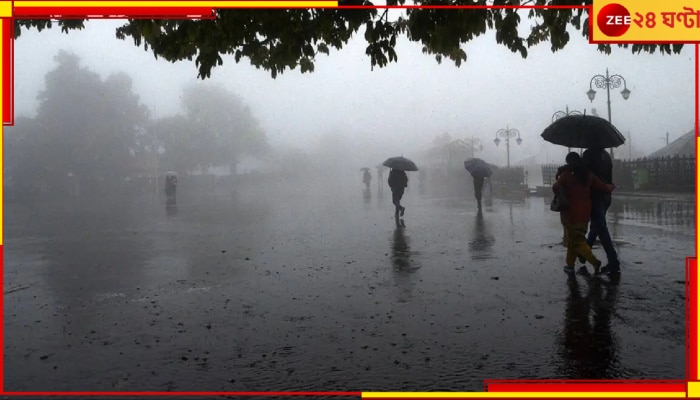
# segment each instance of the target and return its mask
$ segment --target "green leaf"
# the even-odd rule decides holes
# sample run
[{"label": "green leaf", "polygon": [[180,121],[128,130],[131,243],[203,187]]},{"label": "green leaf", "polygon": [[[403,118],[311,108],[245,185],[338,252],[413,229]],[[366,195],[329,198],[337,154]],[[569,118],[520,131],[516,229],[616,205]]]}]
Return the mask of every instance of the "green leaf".
[{"label": "green leaf", "polygon": [[[496,43],[527,58],[528,48],[549,39],[552,53],[562,49],[569,43],[571,28],[579,30],[584,37],[589,37],[588,26],[589,14],[587,9],[531,9],[526,15],[532,24],[525,38],[520,37],[521,17],[515,9],[494,8],[484,9],[406,9],[405,15],[393,20],[383,21],[384,12],[373,9],[282,9],[278,10],[246,9],[218,9],[216,20],[130,20],[115,31],[118,39],[132,38],[136,46],[143,44],[144,49],[171,62],[196,58],[199,77],[209,77],[212,68],[222,65],[222,59],[211,55],[233,54],[236,62],[247,57],[253,66],[270,71],[273,77],[301,63],[303,58],[312,59],[318,53],[330,54],[329,47],[340,49],[365,26],[364,38],[368,46],[379,45],[368,53],[371,65],[383,66],[398,59],[394,50],[400,34],[420,44],[422,53],[433,55],[439,64],[446,56],[458,66],[467,58],[460,50],[461,46],[490,30],[495,30]],[[522,2],[509,0],[418,0],[416,4],[434,5],[457,4],[485,5],[490,4],[512,5]],[[630,51],[667,54],[679,54],[683,45],[652,45],[632,47]],[[14,37],[19,38],[23,29],[43,29],[52,25],[48,20],[14,20]],[[571,5],[590,6],[591,0],[533,0],[529,2],[539,6]],[[64,32],[83,28],[83,20],[63,20],[58,23]],[[372,4],[363,0],[342,0],[341,4]],[[610,54],[610,46],[599,46],[600,51]],[[388,4],[404,4],[404,0],[388,0]],[[309,73],[312,69],[307,63],[303,71]]]}]

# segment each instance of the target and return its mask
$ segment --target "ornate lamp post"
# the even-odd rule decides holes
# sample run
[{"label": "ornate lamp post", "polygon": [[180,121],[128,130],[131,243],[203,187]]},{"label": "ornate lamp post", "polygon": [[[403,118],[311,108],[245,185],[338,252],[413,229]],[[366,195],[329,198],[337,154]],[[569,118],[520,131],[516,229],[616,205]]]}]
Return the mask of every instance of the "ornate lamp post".
[{"label": "ornate lamp post", "polygon": [[[566,107],[566,111],[556,111],[552,116],[552,122],[556,121],[556,120],[569,115],[582,115],[582,113],[576,110],[573,110],[569,111],[568,106],[568,104]],[[568,150],[571,151],[571,147],[568,147]]]},{"label": "ornate lamp post", "polygon": [[493,142],[498,146],[500,142],[499,136],[505,139],[505,141],[507,152],[507,167],[510,168],[510,150],[509,152],[510,140],[512,138],[517,137],[516,142],[519,146],[522,142],[522,140],[520,137],[520,132],[516,129],[509,129],[508,127],[505,129],[499,129],[496,133],[496,137]]},{"label": "ornate lamp post", "polygon": [[[628,99],[631,93],[626,86],[626,80],[620,75],[609,75],[607,67],[605,76],[601,75],[597,75],[593,76],[590,82],[590,88],[587,95],[591,102],[594,100],[596,92],[593,88],[594,83],[597,88],[606,89],[607,93],[608,121],[612,124],[611,117],[610,89],[618,88],[623,85],[624,89],[620,92],[624,100]],[[613,149],[610,149],[611,154],[611,158],[614,158]]]},{"label": "ornate lamp post", "polygon": [[476,150],[483,151],[483,146],[481,141],[479,138],[471,137],[472,138],[468,138],[463,141],[465,145],[469,148],[471,153],[471,157],[473,158]]},{"label": "ornate lamp post", "polygon": [[567,104],[566,109],[566,111],[556,111],[552,116],[552,122],[556,121],[556,120],[569,115],[582,115],[582,113],[576,110],[569,110]]}]

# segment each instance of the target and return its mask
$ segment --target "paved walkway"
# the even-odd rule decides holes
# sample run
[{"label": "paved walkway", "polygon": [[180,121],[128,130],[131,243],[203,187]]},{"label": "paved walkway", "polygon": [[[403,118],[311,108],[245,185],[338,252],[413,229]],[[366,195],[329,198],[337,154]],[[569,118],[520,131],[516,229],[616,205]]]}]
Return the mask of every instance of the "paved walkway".
[{"label": "paved walkway", "polygon": [[107,210],[80,210],[45,215],[47,208],[7,208],[5,256],[5,390],[412,390],[482,390],[484,378],[535,378],[684,379],[684,332],[685,258],[695,252],[694,207],[664,201],[661,210],[650,202],[619,199],[611,212],[611,230],[618,244],[624,274],[619,285],[609,285],[607,279],[568,278],[562,271],[564,252],[558,215],[547,210],[547,199],[532,197],[516,201],[496,200],[479,215],[470,199],[427,198],[411,190],[405,197],[405,227],[395,225],[389,193],[363,198],[359,188],[298,186],[284,190],[250,191],[240,200],[183,196],[176,215],[168,217],[164,209],[134,202]]}]

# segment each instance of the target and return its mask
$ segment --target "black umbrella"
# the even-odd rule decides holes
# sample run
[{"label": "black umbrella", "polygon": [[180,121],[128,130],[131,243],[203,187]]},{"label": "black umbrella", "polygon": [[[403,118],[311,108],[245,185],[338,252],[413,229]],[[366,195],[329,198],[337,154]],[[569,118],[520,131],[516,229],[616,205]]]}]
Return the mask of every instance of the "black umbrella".
[{"label": "black umbrella", "polygon": [[392,157],[383,162],[382,166],[383,165],[390,168],[405,171],[418,171],[418,168],[414,162],[406,158],[401,156],[402,157]]},{"label": "black umbrella", "polygon": [[492,175],[492,170],[490,166],[486,162],[481,159],[477,158],[472,158],[465,161],[464,164],[465,169],[474,177],[488,177]]},{"label": "black umbrella", "polygon": [[568,115],[555,121],[546,128],[541,135],[543,139],[551,143],[569,147],[582,148],[593,148],[597,147],[604,148],[617,147],[625,143],[625,137],[611,123],[604,119],[596,116],[586,115]]}]

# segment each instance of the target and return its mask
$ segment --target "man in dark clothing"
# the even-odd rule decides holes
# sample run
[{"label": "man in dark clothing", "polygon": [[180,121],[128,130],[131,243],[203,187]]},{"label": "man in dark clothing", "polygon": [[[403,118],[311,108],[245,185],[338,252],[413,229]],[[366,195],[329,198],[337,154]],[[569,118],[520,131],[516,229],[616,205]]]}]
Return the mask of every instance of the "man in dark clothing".
[{"label": "man in dark clothing", "polygon": [[483,176],[473,176],[474,195],[478,203],[478,209],[481,210],[482,208],[482,201],[481,203],[485,177]]},{"label": "man in dark clothing", "polygon": [[364,172],[363,177],[363,183],[364,183],[366,187],[366,191],[369,192],[370,188],[371,179],[372,179],[371,175],[368,169],[367,168]]},{"label": "man in dark clothing", "polygon": [[168,202],[174,203],[176,198],[177,180],[177,176],[169,173],[166,177],[165,186],[165,191],[167,198]]},{"label": "man in dark clothing", "polygon": [[405,207],[401,206],[400,201],[404,193],[405,188],[407,187],[408,179],[406,173],[403,171],[395,169],[391,169],[388,179],[388,184],[391,189],[392,193],[392,201],[395,206],[395,216],[404,215]]},{"label": "man in dark clothing", "polygon": [[[603,193],[595,191],[591,191],[591,218],[589,234],[586,240],[589,246],[593,245],[597,238],[599,238],[607,257],[608,264],[601,271],[606,271],[610,274],[620,274],[620,265],[616,251],[613,246],[612,240],[606,222],[606,214],[611,204],[611,195],[607,193]],[[590,148],[585,151],[582,157],[585,164],[589,170],[595,174],[604,184],[612,184],[612,170],[613,168],[611,156],[602,148]]]}]

